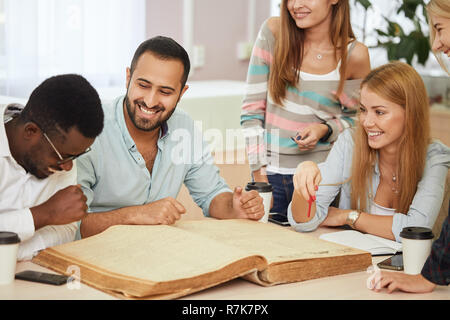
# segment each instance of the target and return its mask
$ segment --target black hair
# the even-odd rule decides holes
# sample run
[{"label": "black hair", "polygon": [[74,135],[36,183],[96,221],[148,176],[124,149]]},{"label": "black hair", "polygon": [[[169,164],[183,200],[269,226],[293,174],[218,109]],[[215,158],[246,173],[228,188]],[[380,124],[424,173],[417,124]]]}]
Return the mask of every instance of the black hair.
[{"label": "black hair", "polygon": [[160,36],[156,36],[145,41],[141,43],[135,52],[131,63],[130,70],[130,74],[132,75],[136,67],[138,60],[142,54],[146,52],[150,52],[155,55],[159,58],[164,59],[173,59],[180,60],[184,67],[184,71],[183,76],[181,80],[182,88],[185,86],[189,73],[190,69],[190,60],[188,55],[185,49],[174,40],[168,37]]},{"label": "black hair", "polygon": [[40,85],[33,90],[27,103],[20,116],[20,122],[25,123],[31,121],[35,123],[45,132],[58,132],[62,130],[66,132],[72,127],[76,127],[83,136],[89,138],[94,138],[100,134],[103,129],[104,114],[98,93],[84,77],[74,74],[65,74],[51,77],[42,82]]}]

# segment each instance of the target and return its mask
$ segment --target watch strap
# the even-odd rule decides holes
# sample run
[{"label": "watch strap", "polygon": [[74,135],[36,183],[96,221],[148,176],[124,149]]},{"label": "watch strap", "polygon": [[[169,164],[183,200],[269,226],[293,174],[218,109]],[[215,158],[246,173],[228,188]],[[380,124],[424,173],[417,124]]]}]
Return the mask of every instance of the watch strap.
[{"label": "watch strap", "polygon": [[328,128],[328,129],[327,133],[318,141],[322,142],[326,142],[332,134],[333,132],[332,128],[328,123],[324,122],[322,124],[326,125]]}]

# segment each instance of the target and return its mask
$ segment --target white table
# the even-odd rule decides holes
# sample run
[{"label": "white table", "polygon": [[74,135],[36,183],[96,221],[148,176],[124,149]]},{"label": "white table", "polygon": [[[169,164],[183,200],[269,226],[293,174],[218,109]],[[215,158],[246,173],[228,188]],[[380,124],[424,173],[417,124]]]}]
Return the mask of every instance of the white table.
[{"label": "white table", "polygon": [[[183,297],[180,299],[197,300],[295,300],[301,299],[322,300],[332,299],[347,300],[381,300],[392,299],[409,300],[413,299],[434,300],[450,300],[450,287],[438,286],[433,292],[425,294],[411,294],[397,291],[389,295],[385,290],[378,293],[368,289],[366,283],[371,274],[365,271],[316,279],[301,282],[265,287],[260,286],[242,279],[236,279],[209,289]],[[60,300],[93,299],[117,299],[110,295],[81,283],[79,288],[70,288],[66,285],[55,286],[19,280],[15,280],[11,285],[0,286],[0,299],[56,299]],[[29,261],[17,263],[16,272],[27,270],[33,270],[54,273],[54,272]],[[337,230],[329,228],[320,228],[311,234],[318,237],[323,233]],[[387,256],[376,256],[372,259],[375,264],[387,258]]]}]

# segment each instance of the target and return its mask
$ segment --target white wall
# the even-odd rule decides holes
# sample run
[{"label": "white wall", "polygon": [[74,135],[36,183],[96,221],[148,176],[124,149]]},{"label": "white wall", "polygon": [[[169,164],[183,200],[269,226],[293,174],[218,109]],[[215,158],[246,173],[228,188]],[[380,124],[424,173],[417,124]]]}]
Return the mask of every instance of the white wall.
[{"label": "white wall", "polygon": [[[252,46],[260,26],[270,15],[270,0],[190,0],[193,6],[193,15],[192,19],[193,29],[192,41],[194,46],[204,51],[204,65],[195,68],[196,59],[194,52],[190,53],[191,63],[195,66],[190,80],[218,80],[222,79],[244,81],[248,70],[248,59],[241,60],[237,56],[238,43],[249,42]],[[185,0],[147,0],[147,34],[149,38],[156,35],[168,35],[184,46],[183,31],[183,5]],[[254,4],[251,14],[249,10],[251,2]],[[254,22],[249,24],[249,20]]]}]

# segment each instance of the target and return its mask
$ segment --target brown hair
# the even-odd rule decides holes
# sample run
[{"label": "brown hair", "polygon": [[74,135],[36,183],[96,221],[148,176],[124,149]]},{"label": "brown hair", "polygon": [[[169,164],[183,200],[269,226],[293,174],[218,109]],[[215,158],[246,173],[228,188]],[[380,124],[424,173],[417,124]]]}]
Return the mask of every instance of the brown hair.
[{"label": "brown hair", "polygon": [[[430,45],[432,46],[436,36],[436,31],[431,20],[431,14],[449,19],[450,19],[450,2],[443,0],[431,0],[426,7],[428,15],[429,28],[430,32]],[[435,52],[434,53],[437,60],[445,72],[446,71],[450,76],[450,72],[445,65],[443,61],[442,56]]]},{"label": "brown hair", "polygon": [[[396,61],[381,66],[371,71],[361,83],[361,88],[364,87],[383,98],[401,106],[405,109],[405,130],[400,138],[398,164],[398,175],[399,191],[397,204],[395,208],[397,212],[406,214],[415,195],[418,183],[422,177],[425,165],[427,149],[430,141],[429,107],[427,93],[422,78],[412,67],[405,63]],[[359,120],[354,137],[354,148],[352,164],[351,207],[367,210],[366,198],[368,193],[368,186],[371,186],[371,177],[376,160],[377,151],[369,147],[367,135]]]},{"label": "brown hair", "polygon": [[[287,8],[287,4],[288,0],[281,1],[281,9],[279,29],[276,38],[274,58],[269,79],[269,87],[271,95],[275,103],[281,104],[286,95],[286,85],[295,86],[297,82],[298,76],[297,72],[300,70],[304,52],[304,30],[297,27]],[[355,39],[350,22],[349,0],[339,0],[336,4],[332,6],[332,17],[330,29],[330,38],[334,47],[336,57],[338,49],[341,53],[340,80],[337,92],[338,97],[343,89],[347,65],[347,54],[348,56],[347,44]]]}]

